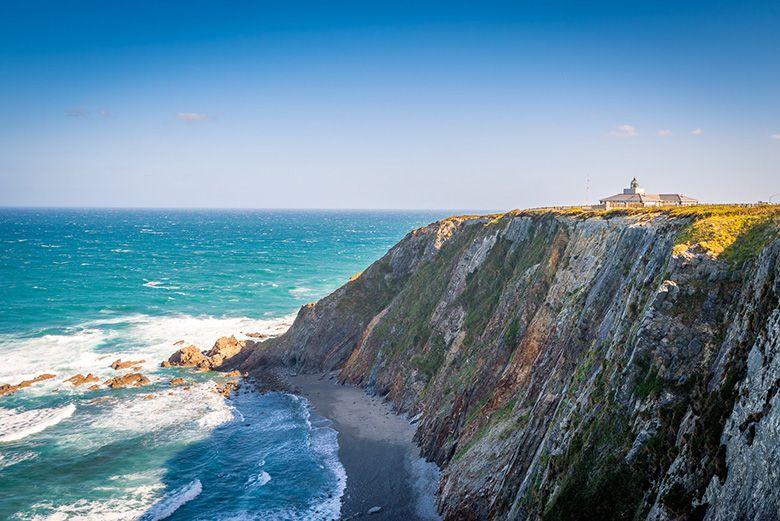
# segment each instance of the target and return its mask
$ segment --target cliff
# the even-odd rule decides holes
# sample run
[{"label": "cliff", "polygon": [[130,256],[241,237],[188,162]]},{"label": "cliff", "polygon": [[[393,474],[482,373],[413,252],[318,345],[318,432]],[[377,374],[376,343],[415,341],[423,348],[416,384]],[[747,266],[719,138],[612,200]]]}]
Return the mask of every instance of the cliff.
[{"label": "cliff", "polygon": [[780,510],[780,356],[780,277],[779,208],[698,207],[663,211],[599,212],[515,212],[503,215],[452,217],[412,232],[387,254],[334,293],[301,309],[289,332],[245,352],[242,368],[250,372],[281,365],[307,372],[340,369],[340,379],[386,397],[399,412],[420,417],[416,437],[423,454],[443,467],[439,506],[446,519],[776,519]]}]

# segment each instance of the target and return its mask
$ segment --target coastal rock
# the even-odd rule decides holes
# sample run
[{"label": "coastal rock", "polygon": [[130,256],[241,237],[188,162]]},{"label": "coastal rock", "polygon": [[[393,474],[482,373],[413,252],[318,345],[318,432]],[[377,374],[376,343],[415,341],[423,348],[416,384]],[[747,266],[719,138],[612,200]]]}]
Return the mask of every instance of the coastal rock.
[{"label": "coastal rock", "polygon": [[165,360],[166,361],[161,362],[161,367],[164,368],[169,368],[171,367],[171,363],[169,361]]},{"label": "coastal rock", "polygon": [[258,340],[264,340],[270,337],[269,336],[269,335],[262,333],[256,332],[252,332],[254,333],[246,333],[246,336]]},{"label": "coastal rock", "polygon": [[215,387],[214,391],[218,394],[222,395],[226,398],[230,398],[232,393],[238,390],[239,386],[238,382],[226,382],[223,384],[219,384]]},{"label": "coastal rock", "polygon": [[185,379],[180,377],[176,377],[172,379],[171,379],[169,383],[172,387],[184,385],[187,383]]},{"label": "coastal rock", "polygon": [[194,345],[190,345],[178,350],[169,357],[168,362],[170,366],[187,367],[198,367],[207,369],[211,369],[211,362],[209,358]]},{"label": "coastal rock", "polygon": [[124,375],[108,379],[103,383],[107,386],[113,389],[122,388],[131,386],[135,387],[139,387],[147,385],[150,383],[149,379],[140,373],[130,373]]},{"label": "coastal rock", "polygon": [[100,390],[100,386],[96,384],[94,385],[92,385],[87,389],[91,391],[95,391]]},{"label": "coastal rock", "polygon": [[230,377],[238,377],[242,376],[242,373],[241,372],[237,370],[235,370],[225,373],[225,376]]},{"label": "coastal rock", "polygon": [[120,370],[128,368],[136,368],[141,364],[145,362],[145,360],[127,361],[122,361],[121,359],[117,359],[112,363],[110,367],[115,370]]},{"label": "coastal rock", "polygon": [[79,373],[64,381],[71,383],[75,386],[80,386],[89,383],[94,382],[98,382],[99,378],[91,373],[88,373],[85,377],[83,374]]},{"label": "coastal rock", "polygon": [[56,375],[52,374],[45,373],[37,376],[32,379],[23,381],[16,385],[4,384],[0,385],[0,396],[8,395],[16,392],[21,389],[29,387],[34,384],[46,380],[51,379],[56,377]]},{"label": "coastal rock", "polygon": [[238,354],[241,350],[243,346],[233,335],[229,337],[222,337],[217,340],[212,348],[206,354],[210,361],[212,367],[218,367],[224,364],[228,360]]}]

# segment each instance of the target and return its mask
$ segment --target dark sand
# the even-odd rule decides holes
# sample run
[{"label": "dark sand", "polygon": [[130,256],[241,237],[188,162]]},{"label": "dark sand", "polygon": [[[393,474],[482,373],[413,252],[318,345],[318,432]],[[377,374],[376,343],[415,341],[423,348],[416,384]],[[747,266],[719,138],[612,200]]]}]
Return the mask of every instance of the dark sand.
[{"label": "dark sand", "polygon": [[[412,442],[414,427],[403,417],[394,414],[389,407],[378,398],[368,396],[362,389],[337,384],[334,375],[297,375],[289,378],[296,393],[305,396],[309,401],[315,414],[331,420],[333,428],[338,432],[339,456],[347,474],[346,489],[342,499],[342,519],[391,520],[411,521],[437,519],[433,494],[438,484],[438,470],[434,464],[426,462],[418,457],[418,448]],[[376,506],[381,507],[381,512],[368,515],[368,510]]]}]

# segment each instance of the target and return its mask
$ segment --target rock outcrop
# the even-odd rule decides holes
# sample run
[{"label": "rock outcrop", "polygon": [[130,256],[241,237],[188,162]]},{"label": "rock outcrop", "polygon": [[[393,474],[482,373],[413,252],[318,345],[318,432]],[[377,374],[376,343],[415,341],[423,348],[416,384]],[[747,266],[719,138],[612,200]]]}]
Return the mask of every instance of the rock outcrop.
[{"label": "rock outcrop", "polygon": [[79,373],[65,380],[67,382],[72,383],[73,386],[80,386],[85,384],[99,381],[99,378],[91,373],[88,373],[85,377],[83,374]]},{"label": "rock outcrop", "polygon": [[195,346],[191,345],[181,348],[171,355],[167,361],[162,363],[162,367],[192,367],[201,370],[224,369],[235,357],[241,353],[243,348],[256,346],[254,341],[239,341],[233,336],[228,337],[222,337],[217,340],[212,348],[208,352],[203,352]]},{"label": "rock outcrop", "polygon": [[112,378],[105,381],[104,384],[110,388],[115,389],[133,386],[134,387],[141,387],[150,384],[149,379],[140,373],[130,373]]},{"label": "rock outcrop", "polygon": [[143,359],[134,361],[122,361],[121,359],[117,359],[112,363],[110,367],[115,370],[120,370],[130,368],[137,369],[141,364],[145,362]]},{"label": "rock outcrop", "polygon": [[16,385],[6,384],[0,384],[0,396],[12,394],[16,392],[21,389],[29,387],[34,384],[46,380],[51,379],[57,376],[53,374],[44,373],[29,380],[25,380]]},{"label": "rock outcrop", "polygon": [[450,218],[413,232],[356,278],[318,302],[303,307],[287,334],[246,348],[237,357],[241,370],[257,376],[280,365],[311,374],[338,369],[340,381],[353,383],[389,400],[397,411],[418,419],[416,437],[423,454],[443,467],[438,506],[446,519],[775,519],[780,508],[780,481],[776,470],[780,461],[780,310],[780,245],[777,208],[698,207],[685,209],[626,212],[517,212],[500,216]]}]

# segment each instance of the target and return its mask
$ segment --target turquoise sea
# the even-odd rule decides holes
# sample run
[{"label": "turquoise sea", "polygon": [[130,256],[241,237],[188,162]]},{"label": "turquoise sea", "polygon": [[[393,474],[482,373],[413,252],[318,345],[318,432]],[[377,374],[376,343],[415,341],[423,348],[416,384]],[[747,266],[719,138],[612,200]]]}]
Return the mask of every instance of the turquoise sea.
[{"label": "turquoise sea", "polygon": [[[0,209],[0,384],[13,384],[46,372],[57,376],[0,399],[0,519],[102,520],[159,519],[331,519],[337,516],[346,478],[337,453],[337,435],[323,418],[314,417],[304,399],[292,395],[243,393],[228,401],[211,391],[221,375],[158,367],[181,339],[207,350],[219,336],[283,332],[299,306],[327,294],[380,256],[410,230],[445,216],[447,212],[391,212],[54,209]],[[120,390],[77,388],[63,380],[77,373],[92,373],[104,380],[118,373],[109,367],[116,358],[139,360],[152,385]],[[168,381],[176,375],[195,381],[190,389],[170,388]]]}]

